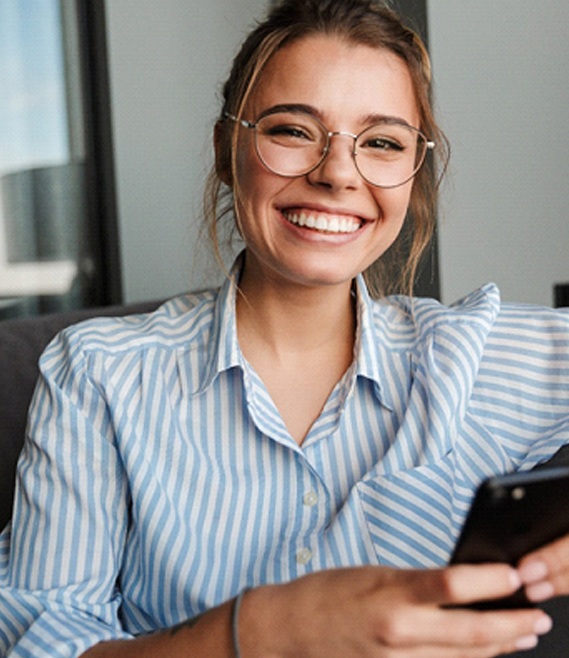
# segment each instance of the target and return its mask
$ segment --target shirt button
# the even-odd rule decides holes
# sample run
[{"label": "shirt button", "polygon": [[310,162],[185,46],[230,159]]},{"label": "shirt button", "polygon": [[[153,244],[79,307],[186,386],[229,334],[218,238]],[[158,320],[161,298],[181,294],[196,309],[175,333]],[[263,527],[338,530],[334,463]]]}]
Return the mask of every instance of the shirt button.
[{"label": "shirt button", "polygon": [[318,500],[318,496],[316,492],[312,491],[308,491],[303,497],[303,504],[308,507],[311,507],[317,504]]},{"label": "shirt button", "polygon": [[307,565],[311,560],[313,555],[312,551],[308,548],[304,547],[297,552],[296,556],[296,560],[298,564],[303,565]]}]

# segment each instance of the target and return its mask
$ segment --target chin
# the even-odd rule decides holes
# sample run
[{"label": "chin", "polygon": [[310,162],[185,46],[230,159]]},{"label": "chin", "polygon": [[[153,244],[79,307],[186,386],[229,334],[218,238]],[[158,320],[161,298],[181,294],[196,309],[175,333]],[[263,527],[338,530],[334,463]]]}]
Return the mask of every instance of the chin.
[{"label": "chin", "polygon": [[293,282],[310,287],[323,287],[340,286],[348,284],[358,275],[360,269],[353,267],[340,267],[337,262],[327,263],[320,262],[309,265],[304,261],[299,267],[289,269],[289,279]]}]

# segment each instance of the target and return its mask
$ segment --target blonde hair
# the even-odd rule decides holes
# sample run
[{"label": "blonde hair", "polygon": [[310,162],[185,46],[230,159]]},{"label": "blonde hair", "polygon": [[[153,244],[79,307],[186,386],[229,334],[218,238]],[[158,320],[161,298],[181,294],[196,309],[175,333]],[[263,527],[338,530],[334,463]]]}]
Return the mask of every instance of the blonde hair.
[{"label": "blonde hair", "polygon": [[[406,224],[394,244],[363,274],[373,297],[396,292],[411,294],[422,255],[434,233],[437,190],[448,159],[448,145],[445,136],[436,124],[431,102],[431,69],[429,56],[420,37],[405,25],[393,11],[374,0],[284,0],[249,34],[234,60],[230,75],[223,88],[223,104],[217,125],[218,137],[217,167],[209,174],[205,198],[205,212],[215,253],[221,258],[219,228],[222,218],[232,215],[235,227],[239,229],[239,184],[235,176],[238,127],[235,122],[224,121],[226,112],[240,118],[251,94],[268,61],[278,50],[295,41],[314,34],[336,35],[353,43],[391,51],[407,64],[412,81],[420,119],[419,129],[438,145],[434,153],[430,153],[414,179]],[[221,179],[231,177],[231,186],[224,185]]]}]

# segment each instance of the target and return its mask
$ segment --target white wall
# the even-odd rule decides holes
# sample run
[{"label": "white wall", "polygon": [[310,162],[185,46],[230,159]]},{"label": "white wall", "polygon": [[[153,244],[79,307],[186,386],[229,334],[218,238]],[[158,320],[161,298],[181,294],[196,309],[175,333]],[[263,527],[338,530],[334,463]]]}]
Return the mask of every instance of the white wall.
[{"label": "white wall", "polygon": [[436,98],[442,122],[453,148],[452,164],[441,207],[440,238],[441,286],[444,301],[450,302],[489,279],[499,283],[504,299],[553,304],[552,287],[555,282],[569,282],[569,222],[568,199],[569,158],[569,41],[566,34],[569,21],[569,3],[557,0],[478,0],[471,2],[452,0],[429,0],[430,45],[436,81]]},{"label": "white wall", "polygon": [[210,260],[198,238],[201,222],[201,203],[204,178],[211,162],[211,130],[218,107],[219,91],[237,47],[255,19],[264,12],[267,0],[107,0],[106,6],[113,130],[125,301],[159,298],[204,285],[211,280],[206,265]]}]

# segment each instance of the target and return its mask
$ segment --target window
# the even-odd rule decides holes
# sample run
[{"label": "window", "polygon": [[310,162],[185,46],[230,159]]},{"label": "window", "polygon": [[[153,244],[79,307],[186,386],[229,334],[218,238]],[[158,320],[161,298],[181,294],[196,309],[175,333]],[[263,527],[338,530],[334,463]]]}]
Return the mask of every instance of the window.
[{"label": "window", "polygon": [[105,85],[102,3],[95,0],[3,0],[0,4],[0,194],[0,318],[67,309],[119,301],[118,285],[107,286],[109,273],[117,270],[116,252],[105,248],[105,237],[111,243],[109,232],[116,234],[113,209],[109,114],[103,107],[106,98]]}]

